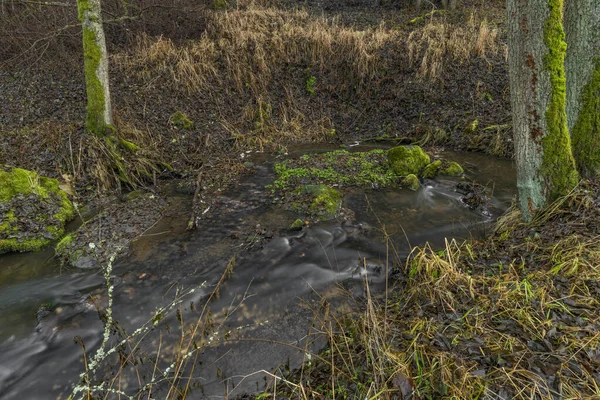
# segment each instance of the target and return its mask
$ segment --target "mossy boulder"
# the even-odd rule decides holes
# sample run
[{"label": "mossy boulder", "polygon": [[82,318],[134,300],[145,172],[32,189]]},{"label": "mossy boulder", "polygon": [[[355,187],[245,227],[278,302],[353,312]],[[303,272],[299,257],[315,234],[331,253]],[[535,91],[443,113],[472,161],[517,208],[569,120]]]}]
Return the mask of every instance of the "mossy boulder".
[{"label": "mossy boulder", "polygon": [[442,166],[442,161],[440,160],[436,160],[425,167],[424,171],[423,169],[422,177],[426,179],[433,179],[438,173],[438,172]]},{"label": "mossy boulder", "polygon": [[290,225],[289,229],[292,230],[301,230],[304,225],[305,224],[303,220],[298,218]]},{"label": "mossy boulder", "polygon": [[464,171],[462,167],[456,162],[449,162],[447,166],[445,166],[439,171],[440,175],[453,176],[459,176],[463,175]]},{"label": "mossy boulder", "polygon": [[437,175],[448,176],[462,176],[464,172],[463,168],[456,162],[450,162],[442,160],[437,160],[426,166],[422,173],[422,177],[426,179],[434,179]]},{"label": "mossy boulder", "polygon": [[407,176],[411,174],[418,174],[421,170],[423,168],[430,163],[430,157],[418,146],[398,146],[388,150],[388,161],[391,168],[396,175],[401,176]]},{"label": "mossy boulder", "polygon": [[32,171],[4,166],[0,166],[0,253],[14,251],[34,251],[40,249],[49,243],[60,238],[64,233],[64,224],[74,217],[74,209],[66,193],[59,188],[59,182],[55,179],[42,176]]},{"label": "mossy boulder", "polygon": [[341,209],[342,201],[342,195],[338,190],[324,185],[306,185],[299,188],[295,191],[294,201],[290,203],[292,210],[316,219],[325,220],[329,220],[335,218]]},{"label": "mossy boulder", "polygon": [[420,187],[420,183],[419,179],[416,175],[412,174],[409,174],[403,179],[402,184],[403,186],[408,188],[414,191],[418,190]]}]

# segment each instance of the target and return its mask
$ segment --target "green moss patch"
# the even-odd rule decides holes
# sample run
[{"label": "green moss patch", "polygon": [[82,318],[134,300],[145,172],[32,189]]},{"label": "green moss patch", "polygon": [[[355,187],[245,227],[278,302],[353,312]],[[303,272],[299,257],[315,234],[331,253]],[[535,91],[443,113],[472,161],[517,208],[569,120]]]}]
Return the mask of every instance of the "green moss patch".
[{"label": "green moss patch", "polygon": [[464,172],[463,168],[456,162],[449,162],[447,166],[441,169],[440,172],[441,175],[452,176],[461,176]]},{"label": "green moss patch", "polygon": [[306,185],[297,189],[293,195],[293,201],[289,203],[292,210],[312,218],[323,220],[329,220],[335,218],[341,209],[342,201],[342,194],[337,190],[325,185]]},{"label": "green moss patch", "polygon": [[439,175],[446,176],[462,176],[464,172],[463,168],[456,162],[451,162],[444,160],[437,160],[426,166],[422,173],[422,177],[426,179],[432,179]]},{"label": "green moss patch", "polygon": [[442,165],[442,161],[441,160],[437,160],[433,162],[426,166],[422,174],[423,178],[429,179],[433,179],[438,173],[438,172]]},{"label": "green moss patch", "polygon": [[418,174],[420,170],[430,163],[430,157],[418,146],[398,146],[389,150],[387,154],[388,156],[389,164],[394,173],[399,176],[406,176],[412,174]]},{"label": "green moss patch", "polygon": [[403,179],[402,184],[403,186],[408,188],[414,191],[418,190],[420,187],[420,183],[419,179],[416,175],[412,174],[410,174]]},{"label": "green moss patch", "polygon": [[40,176],[35,172],[22,169],[0,166],[0,252],[19,251],[34,251],[61,237],[64,233],[64,224],[74,217],[74,209],[65,192],[60,189],[57,180]]},{"label": "green moss patch", "polygon": [[277,190],[292,190],[301,185],[314,184],[336,185],[343,186],[379,187],[388,186],[398,182],[398,178],[388,166],[386,151],[381,149],[378,149],[366,152],[356,152],[352,153],[345,150],[340,150],[318,154],[306,154],[297,159],[291,159],[274,165],[278,177],[273,184],[273,188]]},{"label": "green moss patch", "polygon": [[171,121],[174,127],[178,129],[190,130],[193,129],[194,125],[193,121],[184,113],[181,111],[176,111],[171,118]]}]

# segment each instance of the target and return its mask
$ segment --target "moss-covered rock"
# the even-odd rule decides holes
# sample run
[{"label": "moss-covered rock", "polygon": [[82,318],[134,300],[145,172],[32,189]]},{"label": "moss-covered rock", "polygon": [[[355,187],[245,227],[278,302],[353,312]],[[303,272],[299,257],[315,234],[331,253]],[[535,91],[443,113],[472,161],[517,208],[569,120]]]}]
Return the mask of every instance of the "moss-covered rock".
[{"label": "moss-covered rock", "polygon": [[418,146],[398,146],[388,150],[388,160],[391,168],[396,175],[401,176],[406,176],[412,174],[418,174],[423,167],[430,163],[430,157]]},{"label": "moss-covered rock", "polygon": [[414,191],[418,190],[420,187],[420,183],[419,179],[416,175],[412,174],[409,174],[403,179],[402,184],[403,186],[408,188]]},{"label": "moss-covered rock", "polygon": [[130,243],[152,227],[162,215],[166,202],[155,194],[137,190],[123,196],[119,201],[107,206],[104,210],[97,214],[78,229],[65,237],[56,245],[55,250],[56,255],[63,265],[81,268],[97,268],[105,264],[112,255],[120,255],[126,252]]},{"label": "moss-covered rock", "polygon": [[295,191],[294,201],[290,203],[292,210],[316,219],[325,220],[329,220],[335,218],[338,214],[341,208],[342,202],[342,196],[339,191],[330,187],[323,185],[306,185],[299,188]]},{"label": "moss-covered rock", "polygon": [[426,179],[433,179],[438,173],[438,172],[442,166],[442,161],[440,160],[436,160],[425,167],[424,171],[423,169],[422,177]]},{"label": "moss-covered rock", "polygon": [[290,225],[289,229],[292,230],[299,230],[304,226],[304,222],[303,220],[298,218]]},{"label": "moss-covered rock", "polygon": [[456,162],[449,162],[448,165],[443,167],[439,170],[440,175],[451,176],[461,176],[464,172],[463,168]]},{"label": "moss-covered rock", "polygon": [[58,180],[41,176],[32,171],[4,166],[0,166],[0,252],[19,251],[33,251],[38,250],[64,234],[64,227],[66,222],[73,218],[74,214],[73,206],[66,193],[59,188]]}]

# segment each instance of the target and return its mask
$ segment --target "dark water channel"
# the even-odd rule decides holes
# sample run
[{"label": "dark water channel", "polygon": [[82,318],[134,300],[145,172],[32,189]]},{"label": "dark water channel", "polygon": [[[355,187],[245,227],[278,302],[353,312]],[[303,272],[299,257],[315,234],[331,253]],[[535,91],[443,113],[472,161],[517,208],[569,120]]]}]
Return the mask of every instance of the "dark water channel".
[{"label": "dark water channel", "polygon": [[[283,366],[297,367],[305,354],[293,347],[316,349],[324,343],[315,335],[307,335],[314,317],[311,308],[319,296],[336,296],[336,282],[356,296],[363,294],[364,276],[368,276],[373,289],[381,288],[385,279],[386,248],[380,229],[384,225],[402,255],[412,246],[428,241],[439,247],[447,236],[463,238],[482,235],[489,223],[509,206],[514,193],[515,171],[510,161],[477,154],[449,153],[445,156],[465,166],[467,178],[487,187],[491,200],[486,210],[472,210],[464,205],[455,189],[457,181],[440,179],[429,182],[416,192],[406,190],[371,190],[352,193],[345,197],[344,207],[352,211],[345,220],[319,223],[294,232],[286,229],[296,216],[265,200],[264,186],[272,180],[272,161],[256,159],[257,171],[211,205],[196,231],[185,232],[191,201],[190,197],[181,195],[170,198],[167,216],[135,243],[129,254],[117,262],[113,271],[115,318],[124,329],[130,332],[150,320],[157,308],[169,303],[181,288],[198,288],[182,302],[184,320],[196,316],[233,255],[237,255],[233,273],[224,285],[219,298],[211,304],[214,331],[209,338],[212,344],[199,352],[191,398],[222,398],[226,395],[259,390],[264,387],[264,372]],[[89,355],[100,344],[103,328],[95,305],[106,305],[104,278],[95,270],[61,270],[49,251],[32,254],[0,255],[0,399],[66,399],[84,367],[81,346],[72,339],[80,337]],[[142,345],[150,349],[160,344],[166,360],[180,334],[177,319],[172,317],[149,335]],[[163,398],[167,393],[158,391],[152,398]],[[120,388],[127,392],[128,382],[120,382]],[[239,340],[223,341],[229,334]]]}]

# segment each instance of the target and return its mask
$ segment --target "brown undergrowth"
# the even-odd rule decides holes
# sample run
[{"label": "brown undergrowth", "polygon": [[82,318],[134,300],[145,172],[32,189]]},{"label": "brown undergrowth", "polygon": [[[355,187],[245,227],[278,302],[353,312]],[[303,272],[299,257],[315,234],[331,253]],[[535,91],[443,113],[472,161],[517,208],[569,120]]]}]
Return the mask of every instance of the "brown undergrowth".
[{"label": "brown undergrowth", "polygon": [[600,394],[600,223],[600,201],[597,183],[584,182],[571,193],[551,205],[530,224],[520,224],[518,212],[511,210],[498,223],[496,233],[484,241],[459,242],[448,240],[444,248],[437,251],[428,246],[415,248],[400,268],[402,276],[385,299],[368,294],[360,307],[364,310],[361,319],[328,319],[320,327],[330,336],[329,347],[316,362],[286,379],[295,385],[280,385],[278,393],[295,398],[385,398],[418,399],[454,398],[463,399],[514,399],[598,398]]}]

